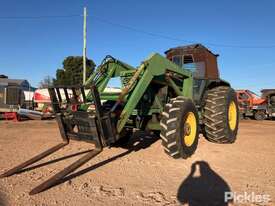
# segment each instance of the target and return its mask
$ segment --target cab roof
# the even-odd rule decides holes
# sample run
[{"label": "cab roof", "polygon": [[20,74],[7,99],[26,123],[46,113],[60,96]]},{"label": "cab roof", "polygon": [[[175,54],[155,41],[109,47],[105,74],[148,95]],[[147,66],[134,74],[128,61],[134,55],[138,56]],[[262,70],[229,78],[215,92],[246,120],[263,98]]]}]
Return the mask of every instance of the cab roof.
[{"label": "cab roof", "polygon": [[198,49],[202,49],[207,51],[213,55],[217,57],[220,55],[216,54],[215,54],[212,52],[206,47],[199,43],[195,44],[188,45],[182,46],[180,46],[168,49],[168,50],[164,52],[166,54],[174,50],[190,51],[191,50]]}]

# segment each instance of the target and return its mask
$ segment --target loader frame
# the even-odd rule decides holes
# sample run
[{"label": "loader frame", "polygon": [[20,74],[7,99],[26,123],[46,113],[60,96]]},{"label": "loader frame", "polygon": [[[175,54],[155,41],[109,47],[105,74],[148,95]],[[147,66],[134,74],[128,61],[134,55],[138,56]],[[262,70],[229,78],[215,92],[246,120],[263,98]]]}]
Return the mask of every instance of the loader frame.
[{"label": "loader frame", "polygon": [[[133,114],[134,110],[144,94],[152,82],[153,82],[159,85],[166,85],[174,90],[177,96],[178,95],[184,96],[191,99],[193,98],[193,75],[191,71],[181,68],[164,57],[159,54],[153,54],[138,67],[137,69],[126,64],[107,55],[107,59],[98,69],[87,81],[85,85],[90,85],[93,81],[103,99],[111,99],[116,100],[116,105],[122,102],[126,102],[120,116],[116,127],[118,132],[121,132],[127,121],[129,117]],[[111,78],[116,77],[123,75],[134,73],[131,78],[127,83],[127,86],[124,87],[120,95],[104,93],[104,89],[106,88],[107,84]],[[177,85],[173,79],[181,78],[183,84]],[[106,69],[107,68],[106,74],[101,76],[97,78],[97,75]],[[157,112],[162,112],[164,106],[160,104]],[[88,100],[91,95],[92,94],[88,93]],[[153,111],[148,111],[148,114],[153,113]],[[109,98],[107,97],[109,94]]]}]

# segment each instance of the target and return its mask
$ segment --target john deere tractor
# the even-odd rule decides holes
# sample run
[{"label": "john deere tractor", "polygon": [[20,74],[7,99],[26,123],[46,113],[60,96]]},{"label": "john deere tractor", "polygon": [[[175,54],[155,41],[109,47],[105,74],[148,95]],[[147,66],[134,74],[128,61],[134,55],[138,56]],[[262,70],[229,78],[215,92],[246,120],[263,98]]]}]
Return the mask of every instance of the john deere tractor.
[{"label": "john deere tractor", "polygon": [[[200,44],[174,48],[165,52],[166,58],[157,53],[153,54],[136,68],[110,56],[106,57],[98,67],[82,86],[60,87],[49,88],[49,92],[63,142],[26,162],[6,172],[2,177],[12,175],[66,145],[73,139],[94,143],[95,149],[42,184],[32,190],[30,194],[36,194],[54,185],[62,178],[73,171],[103,150],[104,146],[111,147],[115,144],[122,143],[131,138],[131,133],[136,129],[157,132],[161,138],[164,151],[173,158],[189,158],[195,151],[198,144],[199,134],[202,133],[209,141],[217,143],[233,143],[236,139],[238,128],[238,107],[235,93],[228,82],[220,79],[216,60],[217,56]],[[108,86],[108,81],[118,77],[121,81],[121,88],[112,90]]]}]

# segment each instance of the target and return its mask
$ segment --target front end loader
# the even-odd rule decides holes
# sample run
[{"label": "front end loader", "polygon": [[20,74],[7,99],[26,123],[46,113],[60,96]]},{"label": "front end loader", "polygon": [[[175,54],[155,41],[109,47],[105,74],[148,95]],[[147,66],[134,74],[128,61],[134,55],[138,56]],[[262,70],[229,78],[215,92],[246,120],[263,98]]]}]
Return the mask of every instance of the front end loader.
[{"label": "front end loader", "polygon": [[[199,95],[201,100],[197,99],[196,84],[198,80],[192,71],[158,54],[153,54],[137,68],[131,66],[110,56],[106,57],[97,69],[82,86],[58,87],[49,88],[50,97],[63,142],[14,168],[4,173],[1,177],[6,177],[17,173],[24,168],[45,157],[68,144],[70,140],[79,140],[95,144],[95,149],[88,153],[80,159],[32,190],[29,194],[35,194],[50,188],[67,175],[72,172],[102,151],[104,147],[111,147],[116,144],[127,142],[134,130],[144,130],[158,133],[161,138],[164,151],[173,158],[188,158],[194,153],[198,145],[199,133],[203,133],[209,141],[221,143],[231,143],[235,141],[238,128],[238,110],[235,93],[229,84],[218,79],[200,79],[205,81]],[[109,81],[115,77],[120,77],[122,88],[118,91],[105,92]]]}]

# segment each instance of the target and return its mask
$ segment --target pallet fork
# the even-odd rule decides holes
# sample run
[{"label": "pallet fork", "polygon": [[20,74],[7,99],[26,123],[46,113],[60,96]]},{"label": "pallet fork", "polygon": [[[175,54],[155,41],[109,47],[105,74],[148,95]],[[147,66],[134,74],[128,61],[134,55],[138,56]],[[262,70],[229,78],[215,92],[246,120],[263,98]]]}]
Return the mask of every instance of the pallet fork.
[{"label": "pallet fork", "polygon": [[[29,195],[34,195],[50,188],[55,185],[65,177],[97,155],[102,151],[105,144],[106,144],[105,140],[109,138],[107,135],[111,135],[106,131],[113,131],[105,128],[111,125],[110,116],[102,110],[100,98],[96,87],[91,85],[90,91],[94,99],[95,111],[95,116],[89,116],[86,112],[76,111],[72,114],[73,116],[70,122],[64,122],[63,115],[66,110],[61,107],[65,104],[62,99],[61,90],[65,96],[67,105],[74,105],[78,106],[82,103],[86,103],[86,97],[84,87],[67,87],[49,88],[50,95],[54,112],[55,112],[58,125],[63,142],[54,146],[51,148],[18,165],[2,174],[0,178],[8,177],[18,173],[27,167],[50,155],[69,144],[70,140],[81,140],[93,143],[95,148],[75,162],[53,176],[30,191]],[[70,98],[69,92],[72,92],[72,97]]]}]

